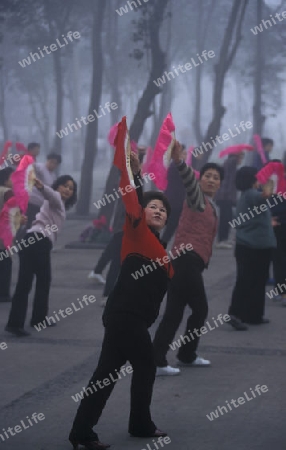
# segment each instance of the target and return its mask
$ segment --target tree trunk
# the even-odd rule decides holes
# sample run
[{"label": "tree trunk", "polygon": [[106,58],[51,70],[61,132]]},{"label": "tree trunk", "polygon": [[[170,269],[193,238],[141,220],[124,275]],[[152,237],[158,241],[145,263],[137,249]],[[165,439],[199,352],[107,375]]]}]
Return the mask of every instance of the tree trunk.
[{"label": "tree trunk", "polygon": [[118,106],[118,108],[110,111],[111,126],[120,120],[121,116],[122,107],[121,94],[119,89],[119,85],[118,64],[120,64],[118,57],[120,50],[118,46],[118,14],[114,14],[114,10],[116,7],[116,0],[114,4],[112,1],[109,5],[111,9],[110,9],[108,13],[109,21],[109,27],[110,32],[107,37],[107,43],[108,53],[110,61],[109,75],[110,79],[110,85],[111,99],[115,99]]},{"label": "tree trunk", "polygon": [[[72,110],[73,118],[77,118],[80,110],[79,83],[79,53],[80,51],[79,46],[74,46],[72,49],[72,100]],[[83,149],[83,128],[81,128],[73,135],[72,154],[73,152],[72,164],[73,170],[76,171],[79,169],[79,162],[81,162],[82,153]]]},{"label": "tree trunk", "polygon": [[[256,54],[255,67],[254,90],[254,95],[253,118],[254,125],[253,130],[254,134],[259,134],[261,137],[265,117],[262,113],[262,93],[263,77],[264,65],[263,42],[264,38],[262,33],[258,33],[256,40]],[[263,2],[257,0],[257,23],[261,23],[263,16]]]},{"label": "tree trunk", "polygon": [[150,141],[150,145],[153,147],[155,146],[159,131],[164,119],[171,109],[172,97],[172,87],[171,83],[169,83],[164,86],[162,94],[160,97],[159,111],[154,121],[153,129]]},{"label": "tree trunk", "polygon": [[162,23],[164,19],[164,12],[170,0],[157,0],[157,1],[154,7],[154,13],[150,18],[151,65],[151,71],[147,85],[138,103],[136,112],[130,127],[130,136],[132,140],[138,141],[142,133],[145,122],[153,113],[150,108],[155,97],[161,92],[161,88],[157,87],[153,81],[160,77],[166,68],[166,54],[161,50],[159,36]]},{"label": "tree trunk", "polygon": [[[211,139],[217,136],[220,130],[222,118],[225,114],[226,110],[222,103],[225,79],[227,73],[237,52],[240,42],[242,38],[241,31],[243,21],[247,5],[250,0],[234,0],[234,1],[220,51],[219,60],[215,67],[215,78],[213,98],[213,118],[208,127],[204,140],[204,143],[211,142]],[[208,160],[211,154],[211,150],[207,152],[204,152],[200,161],[200,168]]]},{"label": "tree trunk", "polygon": [[3,70],[3,66],[1,66],[0,69],[0,121],[3,132],[3,134],[4,142],[8,140],[8,129],[5,111],[5,88],[4,83],[5,85]]},{"label": "tree trunk", "polygon": [[[63,100],[64,100],[63,89],[63,75],[61,63],[61,59],[60,52],[55,51],[57,52],[53,52],[54,62],[55,79],[56,85],[56,131],[60,131],[62,128]],[[55,135],[54,142],[54,147],[55,151],[60,154],[62,153],[62,139]]]},{"label": "tree trunk", "polygon": [[[93,18],[94,16],[92,43],[93,61],[93,73],[91,94],[88,114],[94,114],[93,110],[98,111],[102,90],[103,66],[102,43],[102,29],[104,13],[106,5],[106,2],[93,2]],[[98,127],[98,119],[88,124],[85,143],[85,153],[81,172],[80,197],[77,206],[77,213],[81,215],[87,215],[89,212],[93,180],[93,174],[94,162],[97,151]]]}]

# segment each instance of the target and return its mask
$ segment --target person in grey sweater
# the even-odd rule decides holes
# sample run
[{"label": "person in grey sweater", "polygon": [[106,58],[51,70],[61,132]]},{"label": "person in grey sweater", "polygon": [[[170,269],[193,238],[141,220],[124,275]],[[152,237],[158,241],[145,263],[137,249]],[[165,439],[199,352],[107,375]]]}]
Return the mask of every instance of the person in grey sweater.
[{"label": "person in grey sweater", "polygon": [[273,230],[273,226],[278,225],[274,217],[272,219],[267,200],[272,194],[272,186],[268,184],[262,186],[262,192],[257,191],[258,183],[256,177],[257,169],[246,166],[238,170],[236,177],[236,186],[242,193],[237,206],[236,230],[236,243],[235,254],[237,269],[237,274],[236,283],[232,294],[232,298],[228,313],[231,317],[230,323],[235,329],[240,331],[247,330],[246,323],[251,324],[258,324],[269,323],[268,319],[264,318],[265,300],[265,289],[269,271],[269,267],[273,251],[276,246],[276,238]]}]

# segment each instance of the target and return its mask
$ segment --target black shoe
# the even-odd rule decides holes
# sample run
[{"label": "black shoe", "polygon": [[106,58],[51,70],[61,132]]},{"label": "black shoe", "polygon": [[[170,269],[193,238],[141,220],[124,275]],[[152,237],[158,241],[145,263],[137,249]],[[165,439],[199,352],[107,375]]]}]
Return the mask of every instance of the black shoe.
[{"label": "black shoe", "polygon": [[231,319],[232,320],[228,321],[229,324],[238,331],[243,331],[248,330],[248,327],[238,318],[236,316],[230,315]]},{"label": "black shoe", "polygon": [[29,334],[24,328],[15,327],[12,327],[7,325],[5,328],[5,332],[6,331],[13,334],[18,337],[30,336],[30,332]]},{"label": "black shoe", "polygon": [[88,450],[105,450],[111,446],[108,444],[104,444],[97,439],[91,437],[88,439],[79,439],[76,435],[74,431],[71,431],[69,436],[69,440],[75,450],[77,450],[79,446],[79,445],[83,446]]},{"label": "black shoe", "polygon": [[11,297],[9,296],[0,296],[0,303],[5,302],[11,302]]}]

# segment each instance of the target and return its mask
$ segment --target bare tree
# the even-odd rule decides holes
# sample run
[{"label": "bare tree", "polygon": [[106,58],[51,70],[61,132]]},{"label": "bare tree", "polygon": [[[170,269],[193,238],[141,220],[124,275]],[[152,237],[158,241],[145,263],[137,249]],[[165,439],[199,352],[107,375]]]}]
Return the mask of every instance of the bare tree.
[{"label": "bare tree", "polygon": [[136,112],[130,127],[130,135],[132,140],[138,141],[143,130],[146,119],[150,117],[153,113],[151,109],[152,103],[154,99],[161,91],[161,89],[154,82],[164,71],[166,67],[166,53],[161,49],[160,40],[160,32],[161,26],[164,20],[164,13],[170,0],[158,0],[147,10],[148,18],[144,23],[147,28],[149,36],[151,59],[151,68],[148,81],[144,91],[138,103]]},{"label": "bare tree", "polygon": [[[241,30],[245,13],[249,0],[234,0],[226,29],[220,50],[218,62],[215,67],[215,76],[213,96],[213,117],[209,125],[206,133],[204,137],[204,142],[208,142],[219,133],[222,119],[226,113],[226,109],[222,102],[223,100],[223,95],[225,80],[227,74],[230,68],[236,54],[242,38]],[[200,166],[206,162],[210,156],[212,152],[205,152],[200,161]]]},{"label": "bare tree", "polygon": [[[92,42],[93,74],[90,101],[88,114],[92,114],[94,109],[98,110],[100,104],[100,100],[102,92],[103,64],[102,47],[102,28],[106,2],[93,2],[93,19]],[[97,153],[98,125],[98,121],[96,120],[88,124],[86,136],[84,160],[82,166],[80,188],[80,196],[77,205],[77,213],[81,215],[87,215],[89,211],[89,206],[91,197],[93,178],[93,170],[95,157]]]}]

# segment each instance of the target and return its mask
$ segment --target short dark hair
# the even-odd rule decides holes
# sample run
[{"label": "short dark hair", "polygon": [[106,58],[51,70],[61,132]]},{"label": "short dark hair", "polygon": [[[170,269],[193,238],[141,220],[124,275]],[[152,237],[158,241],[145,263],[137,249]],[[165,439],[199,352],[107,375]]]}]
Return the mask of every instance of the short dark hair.
[{"label": "short dark hair", "polygon": [[273,145],[274,145],[274,143],[273,139],[269,138],[262,138],[261,140],[263,147],[270,144]]},{"label": "short dark hair", "polygon": [[0,170],[0,186],[5,186],[5,184],[8,180],[11,175],[14,171],[12,167],[7,167]]},{"label": "short dark hair", "polygon": [[236,172],[236,173],[235,183],[237,190],[244,191],[253,187],[254,183],[258,180],[256,178],[257,170],[255,167],[245,166],[241,168]]},{"label": "short dark hair", "polygon": [[32,151],[31,150],[36,147],[40,147],[40,144],[39,143],[31,142],[33,143],[29,143],[27,147],[28,151]]},{"label": "short dark hair", "polygon": [[62,175],[56,179],[52,185],[53,190],[57,190],[59,186],[64,185],[69,181],[72,181],[74,185],[74,189],[73,194],[70,199],[68,199],[65,203],[65,209],[67,210],[69,209],[76,203],[77,199],[77,184],[73,178],[69,175]]},{"label": "short dark hair", "polygon": [[61,164],[62,160],[62,159],[61,155],[60,155],[56,153],[52,153],[48,154],[46,159],[49,160],[53,159],[56,160],[57,160],[58,164]]},{"label": "short dark hair", "polygon": [[223,181],[224,177],[224,171],[223,167],[215,163],[210,162],[205,164],[204,164],[200,170],[200,180],[206,171],[211,169],[215,170],[219,173],[220,179],[220,181]]},{"label": "short dark hair", "polygon": [[169,218],[171,211],[171,207],[169,202],[167,198],[162,192],[158,191],[150,190],[152,191],[148,191],[143,194],[143,203],[142,205],[144,209],[148,204],[150,202],[153,200],[158,200],[162,201],[163,204],[166,209],[167,213],[167,218]]}]

